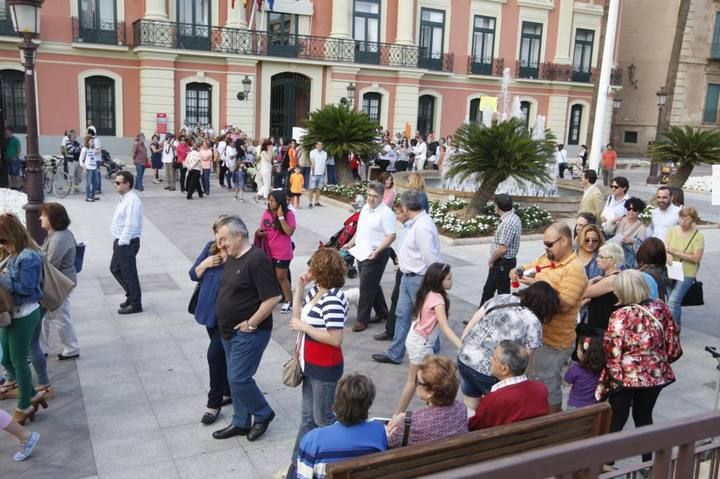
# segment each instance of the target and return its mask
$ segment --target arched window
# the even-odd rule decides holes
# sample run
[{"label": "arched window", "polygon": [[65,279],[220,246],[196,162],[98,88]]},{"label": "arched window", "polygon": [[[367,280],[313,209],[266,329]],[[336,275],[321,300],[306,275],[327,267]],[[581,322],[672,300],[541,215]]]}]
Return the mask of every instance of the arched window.
[{"label": "arched window", "polygon": [[479,110],[480,104],[480,97],[475,99],[471,100],[470,104],[469,113],[469,122],[477,124],[482,126],[483,120],[483,112]]},{"label": "arched window", "polygon": [[431,95],[423,95],[419,97],[418,109],[417,130],[425,137],[429,132],[434,131],[434,127],[435,101],[435,97]]},{"label": "arched window", "polygon": [[2,102],[4,126],[13,128],[16,133],[27,133],[25,98],[24,81],[23,72],[15,70],[4,70],[0,72],[0,81],[2,85]]},{"label": "arched window", "polygon": [[381,105],[382,95],[376,92],[368,92],[363,95],[362,102],[362,109],[367,115],[370,120],[379,124],[380,122]]},{"label": "arched window", "polygon": [[193,82],[186,85],[185,120],[189,126],[194,127],[199,126],[206,127],[212,123],[212,113],[211,103],[212,93],[212,86],[206,83]]},{"label": "arched window", "polygon": [[520,108],[523,114],[526,129],[529,129],[529,123],[531,104],[529,101],[521,101],[520,104]]},{"label": "arched window", "polygon": [[98,135],[115,136],[116,132],[115,109],[115,81],[110,78],[102,76],[91,76],[85,79],[85,85],[86,117],[87,123],[95,126]]},{"label": "arched window", "polygon": [[567,143],[569,145],[578,145],[580,138],[581,121],[582,117],[583,107],[582,105],[576,104],[571,107],[569,123],[569,127]]}]

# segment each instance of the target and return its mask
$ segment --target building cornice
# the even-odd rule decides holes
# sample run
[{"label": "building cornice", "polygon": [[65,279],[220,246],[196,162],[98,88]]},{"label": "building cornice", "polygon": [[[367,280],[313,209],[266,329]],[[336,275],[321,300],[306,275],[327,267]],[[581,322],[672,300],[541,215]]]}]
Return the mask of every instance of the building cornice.
[{"label": "building cornice", "polygon": [[555,9],[554,0],[518,0],[518,5],[521,7],[533,8],[537,9],[550,10]]},{"label": "building cornice", "polygon": [[602,17],[603,13],[603,7],[600,5],[596,5],[592,4],[575,2],[573,9],[574,13],[579,13],[596,16]]}]

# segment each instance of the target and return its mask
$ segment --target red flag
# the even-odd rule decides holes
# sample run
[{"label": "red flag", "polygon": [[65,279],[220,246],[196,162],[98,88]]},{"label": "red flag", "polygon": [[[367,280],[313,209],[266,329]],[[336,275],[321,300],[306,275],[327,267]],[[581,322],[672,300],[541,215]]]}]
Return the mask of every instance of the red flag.
[{"label": "red flag", "polygon": [[231,3],[231,8],[234,9],[235,9],[235,4],[236,0],[232,0]]}]

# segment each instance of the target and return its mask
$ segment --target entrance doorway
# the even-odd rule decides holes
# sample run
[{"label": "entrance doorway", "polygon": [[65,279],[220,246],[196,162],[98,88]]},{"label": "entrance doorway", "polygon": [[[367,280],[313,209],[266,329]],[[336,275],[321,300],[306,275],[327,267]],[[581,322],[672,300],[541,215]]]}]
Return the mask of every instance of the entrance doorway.
[{"label": "entrance doorway", "polygon": [[271,77],[270,136],[276,138],[281,137],[287,139],[291,139],[293,126],[302,126],[302,121],[308,117],[310,108],[310,88],[311,82],[309,78],[301,74],[293,73],[281,73]]}]

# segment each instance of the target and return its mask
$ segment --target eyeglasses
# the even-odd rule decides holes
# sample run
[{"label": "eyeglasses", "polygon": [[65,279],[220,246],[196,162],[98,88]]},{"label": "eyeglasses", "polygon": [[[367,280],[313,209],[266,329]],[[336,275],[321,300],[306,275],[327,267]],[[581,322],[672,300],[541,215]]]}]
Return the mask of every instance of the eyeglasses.
[{"label": "eyeglasses", "polygon": [[611,185],[611,189],[616,189],[621,188],[617,185]]},{"label": "eyeglasses", "polygon": [[625,209],[629,212],[631,211],[635,212],[639,212],[640,210],[634,207],[629,207]]},{"label": "eyeglasses", "polygon": [[599,239],[590,238],[586,238],[584,241],[585,244],[595,244],[599,243]]},{"label": "eyeglasses", "polygon": [[559,237],[559,238],[551,242],[544,241],[543,243],[545,248],[548,249],[552,248],[556,243],[562,239],[562,237]]},{"label": "eyeglasses", "polygon": [[430,387],[430,385],[419,380],[416,375],[415,382],[415,386],[422,386],[429,389]]},{"label": "eyeglasses", "polygon": [[609,259],[613,259],[612,258],[608,256],[598,255],[598,258],[601,259],[605,260]]}]

